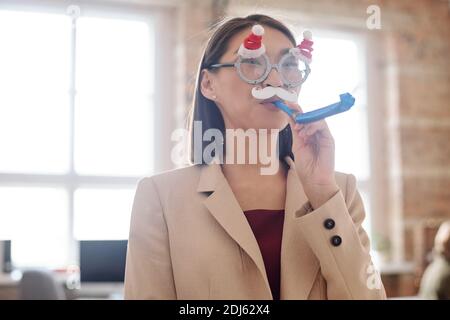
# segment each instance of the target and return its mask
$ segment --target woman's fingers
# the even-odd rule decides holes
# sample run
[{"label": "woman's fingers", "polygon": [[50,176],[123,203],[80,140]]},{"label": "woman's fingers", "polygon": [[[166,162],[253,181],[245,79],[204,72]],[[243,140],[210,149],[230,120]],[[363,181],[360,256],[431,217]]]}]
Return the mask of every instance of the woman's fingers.
[{"label": "woman's fingers", "polygon": [[310,136],[310,135],[314,135],[317,132],[326,129],[326,125],[324,121],[318,121],[316,122],[310,123],[305,126],[304,134]]},{"label": "woman's fingers", "polygon": [[[289,117],[290,124],[294,135],[300,139],[295,139],[294,144],[298,143],[300,148],[305,146],[311,143],[318,143],[319,139],[326,138],[324,139],[332,141],[333,139],[325,120],[320,120],[315,122],[303,124],[296,123],[291,117]],[[289,102],[285,102],[287,106],[292,109],[297,110],[303,113],[302,108],[296,103]]]},{"label": "woman's fingers", "polygon": [[307,136],[311,136],[316,134],[320,134],[321,137],[328,138],[332,138],[331,132],[330,132],[327,124],[325,120],[322,120],[318,121],[306,124],[303,125],[303,129],[301,132],[302,135]]},{"label": "woman's fingers", "polygon": [[294,123],[294,129],[297,130],[302,130],[306,127],[305,126],[304,124]]},{"label": "woman's fingers", "polygon": [[303,112],[303,111],[301,107],[300,108],[299,104],[287,101],[285,101],[285,104],[292,109],[300,111],[302,114]]},{"label": "woman's fingers", "polygon": [[[306,135],[312,135],[316,133],[316,132],[324,129],[328,129],[328,128],[324,120],[321,120],[316,122],[305,124],[301,124],[295,123],[295,122],[291,117],[290,120],[292,125],[293,123],[294,129],[298,130],[302,130],[303,134]],[[304,113],[301,107],[296,103],[289,102],[285,102],[288,107],[295,110],[300,111],[300,113]]]}]

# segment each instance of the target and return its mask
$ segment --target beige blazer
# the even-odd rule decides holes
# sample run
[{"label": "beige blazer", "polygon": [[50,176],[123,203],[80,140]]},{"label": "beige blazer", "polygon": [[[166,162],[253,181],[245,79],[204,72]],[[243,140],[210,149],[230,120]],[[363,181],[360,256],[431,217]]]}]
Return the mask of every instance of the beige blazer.
[{"label": "beige blazer", "polygon": [[[133,204],[125,276],[125,299],[273,299],[259,246],[249,225],[218,163],[207,165],[193,165],[185,168],[177,169],[141,179],[138,185]],[[336,177],[340,191],[318,209],[312,210],[302,188],[291,157],[284,158],[289,165],[284,226],[282,237],[280,299],[385,299],[385,292],[378,273],[374,270],[369,253],[369,239],[361,224],[365,215],[362,200],[357,190],[354,176],[338,173]],[[336,225],[331,229],[324,228],[325,219],[333,219]],[[336,235],[340,236],[343,242],[337,246],[331,244],[331,238]]]}]

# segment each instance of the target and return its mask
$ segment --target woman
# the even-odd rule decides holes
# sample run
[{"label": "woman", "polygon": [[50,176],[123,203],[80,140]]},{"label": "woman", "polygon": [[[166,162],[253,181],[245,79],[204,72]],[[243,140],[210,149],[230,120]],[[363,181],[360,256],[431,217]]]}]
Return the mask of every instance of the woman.
[{"label": "woman", "polygon": [[[197,164],[144,178],[138,184],[132,213],[125,281],[125,298],[132,299],[385,299],[385,292],[378,275],[374,270],[369,253],[369,240],[361,225],[365,214],[354,176],[334,172],[334,141],[324,120],[306,125],[297,125],[284,113],[275,108],[270,102],[256,99],[250,94],[253,85],[242,80],[236,68],[225,68],[222,64],[236,61],[240,46],[256,24],[263,26],[265,52],[274,65],[283,53],[296,46],[292,33],[280,22],[264,15],[253,15],[245,18],[235,18],[220,25],[209,40],[200,64],[190,126],[192,131],[194,121],[201,121],[203,133],[210,129],[217,129],[225,135],[225,129],[282,129],[276,139],[279,149],[271,166],[277,169],[270,174],[261,174],[264,165],[261,160],[236,164],[202,160]],[[277,69],[273,68],[261,83],[261,87],[283,88],[284,84]],[[233,145],[233,152],[255,153],[249,145]],[[225,155],[231,154],[231,146],[216,141],[216,146],[225,146]],[[191,159],[194,159],[196,139],[192,132]],[[200,141],[200,152],[207,151],[209,141]],[[265,140],[269,151],[272,139],[258,139],[258,149]],[[300,109],[298,105],[290,102],[289,107]]]}]

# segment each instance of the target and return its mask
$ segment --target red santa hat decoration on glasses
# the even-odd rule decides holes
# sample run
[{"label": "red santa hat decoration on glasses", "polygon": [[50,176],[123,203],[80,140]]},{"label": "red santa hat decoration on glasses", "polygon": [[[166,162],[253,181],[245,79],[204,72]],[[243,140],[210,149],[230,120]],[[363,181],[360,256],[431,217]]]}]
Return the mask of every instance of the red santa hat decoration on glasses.
[{"label": "red santa hat decoration on glasses", "polygon": [[295,56],[304,62],[310,64],[312,61],[312,53],[313,49],[312,47],[313,43],[312,39],[312,35],[311,31],[307,30],[303,32],[303,34],[304,39],[303,40],[299,45],[294,48],[290,49],[290,52]]},{"label": "red santa hat decoration on glasses", "polygon": [[[246,37],[240,47],[238,53],[241,57],[246,58],[257,58],[265,53],[265,47],[262,41],[263,36],[264,32],[264,28],[260,25],[253,25],[251,34]],[[312,38],[312,33],[309,31],[304,31],[303,34],[304,39],[299,45],[291,49],[290,51],[293,55],[306,63],[310,64],[312,60],[313,43]]]},{"label": "red santa hat decoration on glasses", "polygon": [[264,33],[264,28],[260,25],[253,25],[251,34],[246,37],[238,50],[238,54],[244,58],[257,58],[265,53],[265,47],[262,41],[262,37]]}]

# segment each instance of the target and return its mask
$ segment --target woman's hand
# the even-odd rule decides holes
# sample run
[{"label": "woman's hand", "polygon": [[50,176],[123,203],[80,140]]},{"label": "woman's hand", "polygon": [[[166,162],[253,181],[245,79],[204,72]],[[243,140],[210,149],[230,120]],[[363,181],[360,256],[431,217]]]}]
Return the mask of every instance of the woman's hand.
[{"label": "woman's hand", "polygon": [[[334,164],[335,160],[335,147],[334,140],[328,127],[324,119],[322,120],[306,124],[296,124],[293,119],[289,117],[293,138],[292,152],[295,158],[295,164],[297,173],[302,183],[305,193],[314,209],[318,208],[332,197],[339,190],[335,178]],[[290,108],[303,112],[299,104],[286,102]]]}]

